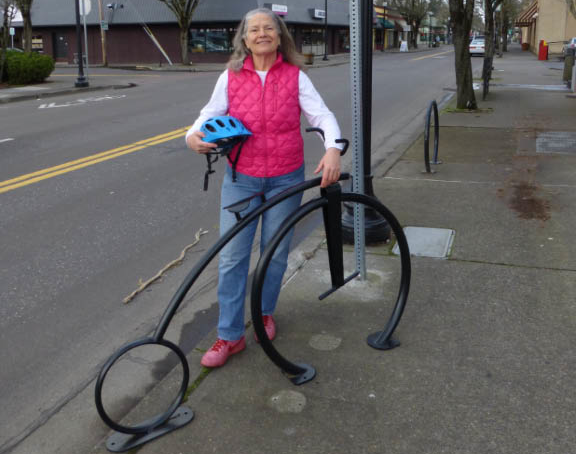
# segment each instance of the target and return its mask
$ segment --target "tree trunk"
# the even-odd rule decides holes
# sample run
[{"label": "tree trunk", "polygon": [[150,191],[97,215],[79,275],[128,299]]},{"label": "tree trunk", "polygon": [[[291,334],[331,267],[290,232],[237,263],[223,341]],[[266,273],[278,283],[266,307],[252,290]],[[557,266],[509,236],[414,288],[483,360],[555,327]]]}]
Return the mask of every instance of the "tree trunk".
[{"label": "tree trunk", "polygon": [[21,12],[23,20],[23,47],[24,51],[28,52],[32,52],[32,24],[30,11]]},{"label": "tree trunk", "polygon": [[473,81],[471,63],[469,49],[469,42],[468,33],[459,27],[454,29],[455,64],[457,88],[457,109],[468,109],[473,110],[477,109],[477,105],[473,88]]},{"label": "tree trunk", "polygon": [[411,32],[409,42],[410,40],[410,48],[415,49],[419,48],[418,47],[417,45],[418,37],[414,32]]},{"label": "tree trunk", "polygon": [[189,35],[188,27],[182,27],[180,30],[180,36],[181,56],[182,64],[185,65],[189,65],[190,61],[188,49],[188,33]]},{"label": "tree trunk", "polygon": [[493,60],[495,45],[494,28],[494,7],[491,0],[489,0],[484,3],[485,9],[485,49],[483,66],[482,77],[483,79],[487,77],[491,70],[493,64]]},{"label": "tree trunk", "polygon": [[0,84],[3,79],[4,69],[6,58],[6,48],[8,45],[9,37],[9,33],[10,19],[8,13],[8,8],[7,6],[2,10],[0,10],[3,16],[2,19],[2,26],[0,29]]},{"label": "tree trunk", "polygon": [[508,50],[507,46],[508,42],[508,18],[507,14],[504,14],[501,31],[502,41],[502,52],[507,52]]}]

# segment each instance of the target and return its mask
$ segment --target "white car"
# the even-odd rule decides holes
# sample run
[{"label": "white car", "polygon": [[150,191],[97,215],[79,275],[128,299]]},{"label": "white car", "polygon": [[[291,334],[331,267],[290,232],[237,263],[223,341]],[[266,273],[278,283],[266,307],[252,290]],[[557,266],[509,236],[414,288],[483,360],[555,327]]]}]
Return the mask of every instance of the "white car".
[{"label": "white car", "polygon": [[471,56],[474,55],[484,55],[485,51],[485,43],[484,39],[474,39],[470,42],[469,47],[469,51]]},{"label": "white car", "polygon": [[567,53],[567,49],[571,48],[572,49],[576,49],[576,37],[573,37],[563,45],[562,51],[563,57],[566,57]]}]

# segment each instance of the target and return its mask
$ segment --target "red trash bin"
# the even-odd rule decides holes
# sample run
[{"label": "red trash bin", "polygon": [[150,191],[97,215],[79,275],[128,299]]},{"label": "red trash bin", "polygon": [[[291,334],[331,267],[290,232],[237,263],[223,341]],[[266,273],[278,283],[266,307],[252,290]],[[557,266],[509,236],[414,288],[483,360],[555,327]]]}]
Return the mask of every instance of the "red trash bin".
[{"label": "red trash bin", "polygon": [[546,41],[542,40],[541,40],[539,44],[538,60],[548,60],[548,45]]}]

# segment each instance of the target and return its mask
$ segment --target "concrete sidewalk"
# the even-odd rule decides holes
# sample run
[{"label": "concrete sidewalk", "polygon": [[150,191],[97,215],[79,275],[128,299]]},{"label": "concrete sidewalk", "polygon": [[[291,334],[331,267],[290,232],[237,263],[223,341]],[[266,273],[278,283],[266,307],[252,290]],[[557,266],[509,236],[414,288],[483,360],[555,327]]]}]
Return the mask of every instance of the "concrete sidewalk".
[{"label": "concrete sidewalk", "polygon": [[[554,62],[540,62],[530,53],[513,50],[495,62],[495,81],[487,101],[475,112],[459,112],[449,106],[440,115],[440,161],[435,174],[424,174],[422,137],[406,150],[396,150],[398,158],[373,170],[376,197],[391,209],[404,226],[424,229],[418,239],[425,244],[432,236],[431,228],[453,231],[453,241],[446,258],[432,258],[412,240],[412,286],[406,310],[395,335],[402,345],[390,351],[373,350],[366,343],[366,336],[384,326],[398,291],[399,261],[390,244],[367,248],[368,281],[352,282],[321,302],[316,298],[330,286],[323,230],[315,231],[294,253],[276,313],[279,333],[274,345],[288,360],[314,365],[317,378],[299,387],[293,385],[267,357],[247,330],[247,350],[232,357],[223,368],[210,371],[199,366],[202,350],[210,347],[216,336],[215,330],[188,357],[191,371],[190,394],[185,404],[195,412],[195,419],[186,426],[138,449],[139,454],[177,453],[335,453],[566,454],[574,451],[576,409],[574,400],[576,356],[572,348],[576,341],[576,245],[570,233],[576,220],[576,100],[561,84],[561,73]],[[145,391],[137,405],[121,392],[111,406],[123,411],[133,409],[122,419],[125,424],[141,421],[165,408],[180,386],[181,371],[177,368],[156,386]],[[48,438],[62,435],[46,432],[44,444],[25,439],[16,453],[44,453],[44,446],[62,445]],[[90,438],[107,430],[95,411],[92,427],[76,428]],[[355,265],[352,249],[345,249],[345,265],[350,271]],[[106,453],[105,438],[90,452]],[[147,370],[145,362],[134,356],[133,362]],[[80,452],[71,446],[53,452]],[[176,343],[181,342],[176,333],[169,338]]]}]

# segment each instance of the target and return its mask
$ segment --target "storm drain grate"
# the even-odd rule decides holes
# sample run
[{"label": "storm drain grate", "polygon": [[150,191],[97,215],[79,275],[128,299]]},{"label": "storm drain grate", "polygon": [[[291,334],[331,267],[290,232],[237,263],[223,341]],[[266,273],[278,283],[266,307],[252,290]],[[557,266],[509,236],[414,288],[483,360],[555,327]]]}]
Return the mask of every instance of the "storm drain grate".
[{"label": "storm drain grate", "polygon": [[[450,251],[455,233],[456,231],[449,229],[414,227],[405,227],[404,230],[408,243],[410,251],[410,255],[424,257],[443,258],[447,257]],[[399,255],[399,249],[397,243],[392,250],[394,254]]]},{"label": "storm drain grate", "polygon": [[539,133],[536,140],[536,149],[537,153],[572,154],[576,154],[576,132],[564,132],[561,131],[557,132],[547,132]]}]

